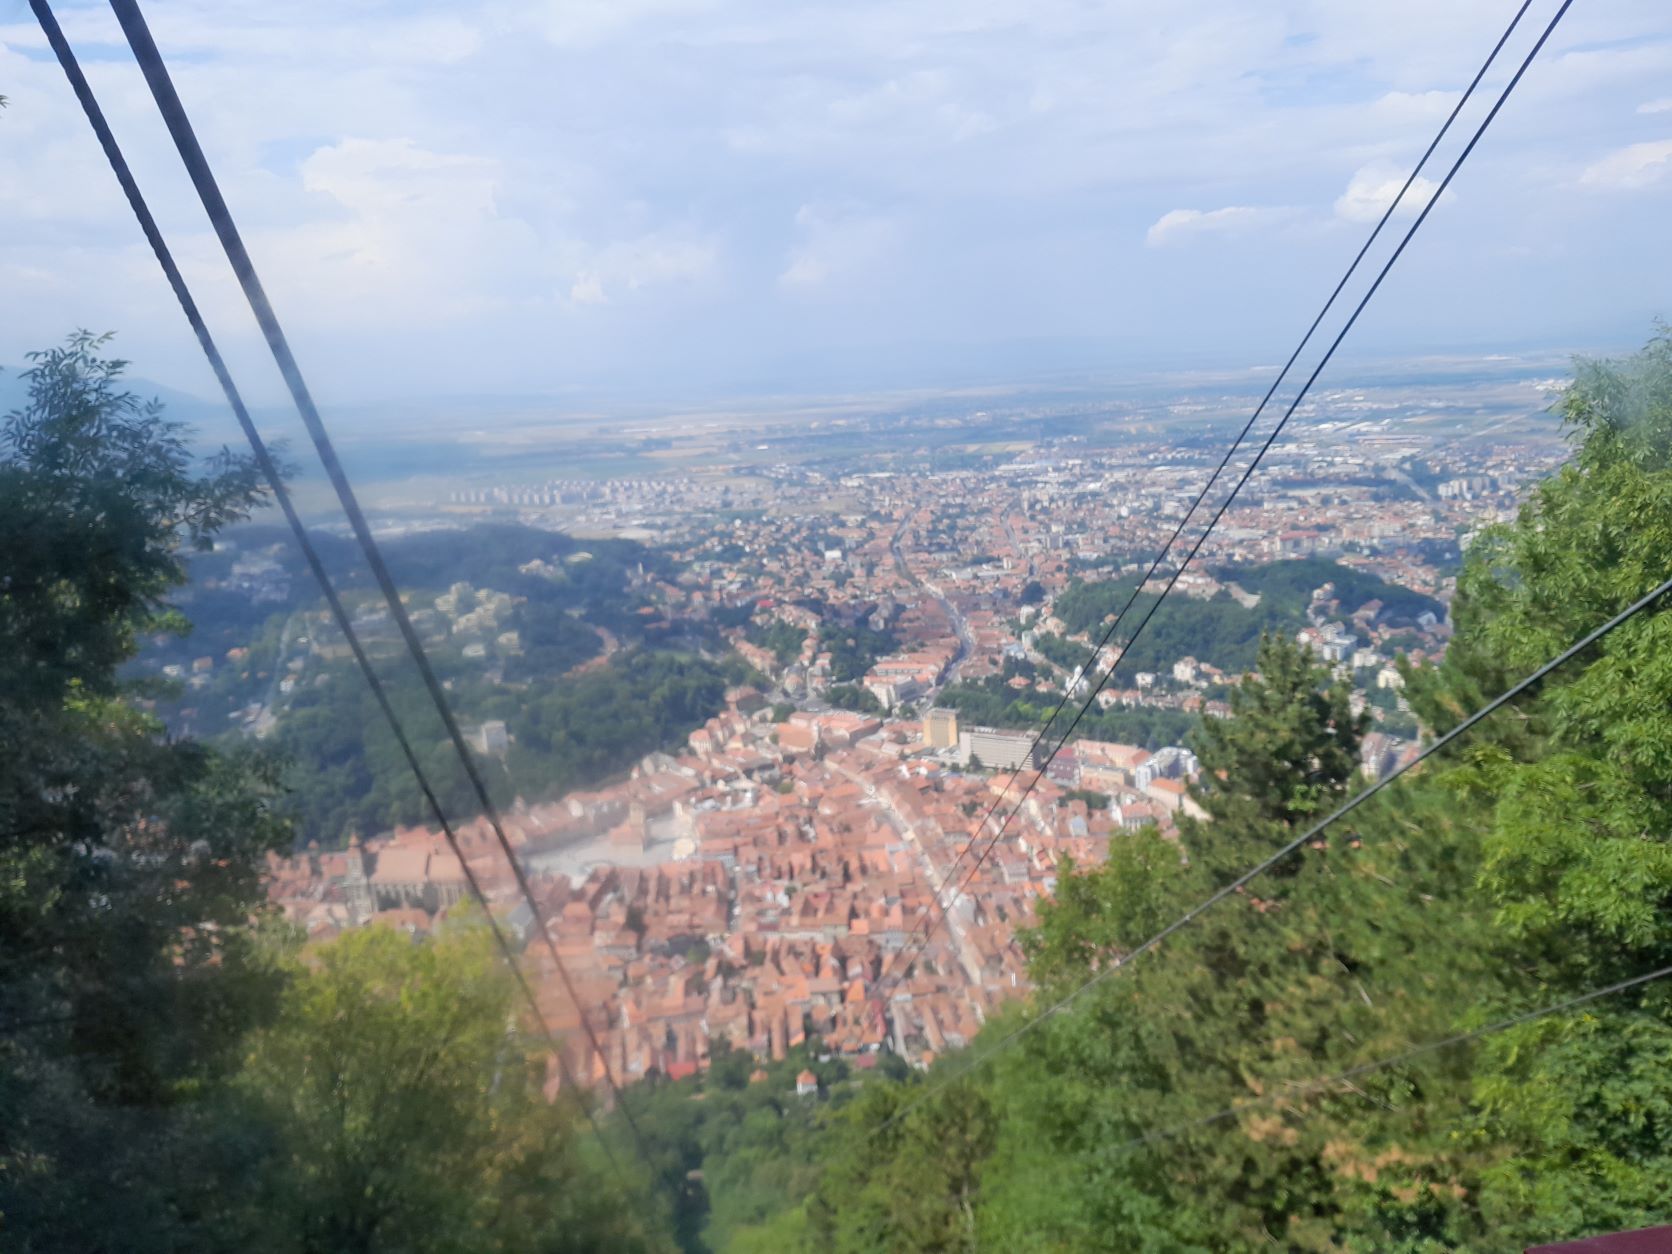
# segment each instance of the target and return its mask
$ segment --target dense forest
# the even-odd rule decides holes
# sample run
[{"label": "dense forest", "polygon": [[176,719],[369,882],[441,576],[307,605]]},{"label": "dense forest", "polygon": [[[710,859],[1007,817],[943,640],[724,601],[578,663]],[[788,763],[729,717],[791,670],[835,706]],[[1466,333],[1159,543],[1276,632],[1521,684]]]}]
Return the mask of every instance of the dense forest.
[{"label": "dense forest", "polygon": [[[526,619],[517,625],[547,646],[581,631],[592,643],[571,656],[562,669],[598,652],[596,633],[584,631],[581,622],[605,628],[629,640],[641,639],[646,630],[645,599],[633,588],[640,571],[652,578],[672,573],[666,553],[632,541],[608,539],[578,541],[564,534],[511,524],[480,524],[456,530],[428,530],[384,538],[379,546],[398,585],[432,597],[458,583],[496,590],[524,600]],[[225,529],[214,548],[185,555],[186,583],[172,599],[186,619],[187,631],[155,633],[147,639],[144,657],[148,663],[177,663],[247,645],[293,612],[323,609],[319,593],[287,529],[269,524],[250,523]],[[358,548],[346,535],[312,529],[309,536],[348,603],[373,600],[377,591]],[[268,588],[256,597],[238,586],[232,570],[242,558],[270,552],[277,571]],[[567,634],[555,619],[559,614],[572,625]]]},{"label": "dense forest", "polygon": [[[1217,576],[1261,597],[1257,604],[1247,609],[1224,590],[1204,602],[1177,596],[1165,599],[1121,664],[1123,673],[1164,670],[1175,660],[1189,655],[1234,674],[1251,669],[1262,634],[1292,634],[1306,625],[1305,612],[1312,590],[1332,581],[1344,615],[1373,600],[1383,603],[1377,622],[1391,628],[1411,626],[1425,611],[1443,619],[1445,608],[1432,598],[1325,559],[1306,559],[1219,570]],[[1051,614],[1062,622],[1069,635],[1088,633],[1100,640],[1108,619],[1120,611],[1135,588],[1131,578],[1088,583],[1075,579],[1054,601]],[[1146,592],[1135,599],[1128,619],[1140,623],[1156,604],[1157,594]],[[1061,650],[1064,664],[1082,664],[1087,651],[1083,645]],[[1055,660],[1048,632],[1040,636],[1040,651]],[[1112,642],[1122,645],[1131,633],[1117,627]]]},{"label": "dense forest", "polygon": [[806,640],[807,634],[805,630],[780,619],[773,619],[765,623],[750,626],[747,635],[750,641],[770,651],[780,666],[785,666],[798,659]]},{"label": "dense forest", "polygon": [[899,641],[892,631],[875,629],[862,621],[848,626],[826,622],[820,628],[819,648],[831,654],[830,677],[834,684],[848,684],[860,681],[878,659],[899,649]]},{"label": "dense forest", "polygon": [[[397,536],[381,545],[427,642],[427,649],[463,723],[504,720],[511,739],[510,752],[486,764],[485,777],[498,802],[545,799],[625,771],[647,752],[673,746],[722,707],[725,687],[753,676],[735,657],[719,657],[698,625],[668,621],[642,590],[644,577],[672,573],[665,554],[630,541],[587,540],[521,526],[483,525]],[[177,692],[146,688],[162,698],[154,707],[174,731],[243,739],[240,717],[252,704],[269,708],[266,743],[283,763],[288,809],[301,840],[339,847],[353,830],[366,834],[429,819],[403,758],[293,546],[270,527],[247,524],[227,530],[216,549],[184,555],[189,582],[173,600],[190,629],[152,633],[126,674],[153,680],[161,667],[204,657],[216,665],[208,684]],[[451,813],[473,815],[479,806],[415,671],[400,662],[400,641],[349,540],[317,531],[311,535],[360,620],[359,631],[372,657],[386,660],[385,683]],[[475,659],[441,623],[425,623],[429,604],[459,584],[462,610],[491,592],[515,598],[508,615],[486,636]],[[254,594],[236,564],[254,556],[260,573]],[[603,630],[622,648],[605,662]],[[494,643],[501,628],[514,634],[513,648]],[[318,644],[334,648],[328,656],[309,651]],[[277,687],[290,674],[294,693]]]},{"label": "dense forest", "polygon": [[[1258,604],[1246,608],[1225,591],[1204,602],[1175,597],[1163,601],[1138,641],[1123,658],[1119,674],[1127,684],[1139,671],[1167,672],[1172,662],[1188,655],[1235,674],[1253,668],[1262,638],[1271,635],[1290,637],[1307,624],[1306,612],[1313,590],[1332,582],[1341,612],[1347,614],[1374,600],[1382,603],[1375,622],[1390,628],[1410,627],[1425,612],[1444,617],[1444,607],[1432,598],[1325,559],[1302,559],[1218,570],[1218,577],[1260,597]],[[1091,650],[1085,642],[1047,631],[1035,636],[1033,648],[1049,667],[1018,659],[1008,659],[1001,673],[948,686],[937,697],[938,704],[958,710],[965,723],[1031,731],[1045,724],[1059,703],[1067,676],[1085,665]],[[1087,709],[1075,730],[1075,736],[1138,745],[1152,750],[1182,742],[1202,721],[1193,713],[1153,706]],[[1119,612],[1134,588],[1132,580],[1074,581],[1056,599],[1051,610],[1069,633],[1100,639],[1110,617]],[[1381,728],[1399,734],[1414,733],[1414,722],[1394,708],[1393,693],[1382,691],[1375,696],[1385,708]],[[1047,674],[1058,687],[1051,693],[1009,686],[1017,676],[1032,680]],[[1137,598],[1129,615],[1138,623],[1158,600],[1152,593]],[[1122,643],[1128,637],[1118,628],[1112,640]],[[1067,731],[1067,719],[1052,734]]]},{"label": "dense forest", "polygon": [[[484,760],[484,776],[497,805],[516,797],[535,802],[599,783],[628,769],[648,752],[677,746],[692,731],[723,708],[725,689],[752,676],[736,657],[720,662],[698,654],[636,648],[617,655],[608,664],[573,675],[544,676],[507,688],[465,674],[452,677],[451,701],[463,720],[504,720],[511,741],[507,755]],[[428,819],[424,801],[411,786],[411,773],[363,678],[347,663],[334,666],[290,702],[268,742],[281,758],[292,790],[287,806],[303,839],[316,839],[325,847],[341,846],[352,832],[371,833]],[[413,733],[437,793],[450,814],[475,815],[478,803],[429,699],[416,675],[401,674],[386,684],[392,701]]]},{"label": "dense forest", "polygon": [[1286,610],[1297,614],[1305,610],[1314,590],[1331,583],[1342,613],[1350,614],[1373,600],[1382,604],[1376,621],[1390,627],[1410,627],[1424,612],[1443,619],[1445,608],[1434,598],[1325,558],[1287,559],[1261,565],[1219,568],[1214,575],[1223,582],[1232,582]]},{"label": "dense forest", "polygon": [[[707,1070],[679,1081],[657,1075],[627,1090],[625,1101],[651,1150],[655,1175],[690,1181],[677,1200],[674,1218],[677,1238],[685,1250],[720,1250],[769,1254],[791,1247],[801,1222],[788,1203],[811,1194],[822,1170],[823,1146],[834,1118],[861,1093],[867,1075],[839,1057],[820,1056],[816,1039],[790,1051],[784,1061],[764,1062],[722,1040],[713,1047]],[[902,1079],[909,1069],[902,1059],[884,1054],[874,1074]],[[797,1077],[809,1071],[818,1083],[816,1093],[797,1093]]]},{"label": "dense forest", "polygon": [[[1032,666],[1011,662],[1002,673],[949,685],[938,694],[936,703],[957,710],[964,724],[1033,731],[1044,725],[1063,698],[1061,688],[1045,694],[1030,687],[1019,691],[1009,686],[1009,680],[1018,673],[1032,677]],[[1076,737],[1136,745],[1153,750],[1181,743],[1201,722],[1198,716],[1181,711],[1152,706],[1116,706],[1106,709],[1088,708],[1074,731]],[[1051,744],[1065,734],[1074,711],[1065,706],[1062,718],[1052,726]],[[1075,663],[1084,662],[1084,646],[1074,646],[1080,651]]]},{"label": "dense forest", "polygon": [[868,689],[857,684],[834,684],[824,692],[825,699],[834,707],[867,714],[881,714],[885,711],[879,699]]}]

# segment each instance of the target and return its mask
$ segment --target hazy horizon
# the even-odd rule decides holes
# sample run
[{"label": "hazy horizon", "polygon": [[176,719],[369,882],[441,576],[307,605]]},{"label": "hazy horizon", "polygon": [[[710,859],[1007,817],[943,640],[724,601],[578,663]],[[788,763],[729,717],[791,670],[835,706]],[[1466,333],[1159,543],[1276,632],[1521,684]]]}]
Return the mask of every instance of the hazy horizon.
[{"label": "hazy horizon", "polygon": [[[396,442],[434,436],[439,428],[469,442],[463,423],[534,423],[561,426],[611,420],[665,423],[687,415],[739,420],[762,415],[790,421],[915,401],[970,404],[1067,401],[1148,402],[1206,392],[1229,397],[1262,395],[1281,363],[1238,365],[1213,363],[1167,368],[1160,362],[1125,369],[1089,360],[1012,368],[988,360],[984,368],[945,363],[899,372],[897,377],[842,376],[838,368],[787,375],[772,381],[718,380],[702,385],[677,380],[650,386],[619,382],[576,383],[544,392],[395,394],[330,404],[327,419],[340,436],[355,440]],[[1565,373],[1573,356],[1616,356],[1635,350],[1637,343],[1624,341],[1571,347],[1503,346],[1496,352],[1356,356],[1343,350],[1317,382],[1316,395],[1358,387],[1420,387],[1426,383]],[[231,411],[216,393],[179,388],[152,377],[143,361],[129,364],[123,387],[145,398],[160,400],[172,418],[187,423],[204,443],[240,439]],[[294,409],[287,397],[275,394],[251,406],[253,417],[270,438],[301,437]],[[0,363],[0,413],[18,405],[27,390],[21,375],[28,363]],[[1282,392],[1290,397],[1305,376],[1297,367]],[[121,357],[121,335],[108,346]]]},{"label": "hazy horizon", "polygon": [[[1229,0],[1189,0],[1160,15],[1128,5],[915,4],[796,8],[696,0],[522,6],[168,4],[150,13],[158,40],[314,389],[329,408],[428,397],[810,392],[1020,379],[1053,371],[1228,369],[1280,361],[1513,11],[1509,3],[1238,6]],[[1364,356],[1504,351],[1505,346],[1634,346],[1665,305],[1663,273],[1645,264],[1672,199],[1672,11],[1648,0],[1574,8],[1347,343]],[[109,329],[143,376],[208,399],[215,386],[23,1],[0,0],[0,205],[11,227],[0,245],[0,362],[81,326]],[[277,380],[106,6],[65,3],[59,15],[253,404],[279,401]],[[1543,24],[1531,11],[1484,86],[1501,86]],[[1484,88],[1428,170],[1437,179],[1488,105]]]}]

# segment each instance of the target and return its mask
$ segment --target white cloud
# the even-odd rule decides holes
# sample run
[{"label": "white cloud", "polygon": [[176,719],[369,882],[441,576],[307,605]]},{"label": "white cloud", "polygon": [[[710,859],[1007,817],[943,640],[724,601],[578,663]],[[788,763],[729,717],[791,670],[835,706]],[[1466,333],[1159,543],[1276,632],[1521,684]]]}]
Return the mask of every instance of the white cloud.
[{"label": "white cloud", "polygon": [[828,265],[824,259],[806,250],[793,254],[778,279],[783,286],[806,288],[823,283],[829,276]]},{"label": "white cloud", "polygon": [[591,305],[607,303],[608,298],[600,276],[595,273],[585,273],[577,277],[571,286],[569,296],[571,302],[578,305]]},{"label": "white cloud", "polygon": [[[494,158],[431,151],[408,139],[374,140],[352,137],[316,149],[299,164],[300,186],[315,198],[306,221],[261,232],[261,255],[272,258],[273,284],[315,308],[314,316],[333,324],[352,324],[371,315],[402,325],[435,325],[498,308],[515,298],[518,259],[535,240],[527,223],[500,213],[497,201],[502,168]],[[331,292],[331,300],[319,302],[319,292]]]},{"label": "white cloud", "polygon": [[[1379,220],[1403,187],[1410,174],[1391,165],[1378,162],[1360,168],[1351,178],[1345,191],[1333,204],[1337,216],[1352,222],[1374,222]],[[1394,217],[1407,218],[1416,216],[1434,195],[1439,186],[1437,181],[1418,175],[1400,202]],[[1452,194],[1448,189],[1446,199],[1450,200]]]},{"label": "white cloud", "polygon": [[[1225,303],[1234,314],[1311,279],[1335,242],[1314,230],[1355,169],[1410,158],[1454,101],[1505,18],[1496,0],[1403,0],[1397,4],[1169,0],[1165,22],[1134,22],[1131,4],[1057,0],[870,0],[800,5],[773,0],[437,0],[345,5],[339,0],[170,0],[151,19],[206,148],[292,334],[328,333],[364,389],[491,374],[497,387],[538,388],[552,372],[552,342],[590,369],[631,368],[648,333],[728,365],[824,342],[889,340],[933,326],[947,338],[1127,334],[1159,341],[1194,330],[1196,302],[1171,298],[1181,283],[1223,276],[1219,245],[1281,236],[1282,247],[1240,252],[1267,280]],[[1576,6],[1471,162],[1463,194],[1481,209],[1427,246],[1463,255],[1564,242],[1573,265],[1585,250],[1614,307],[1653,308],[1653,275],[1603,258],[1653,224],[1653,196],[1541,196],[1596,161],[1592,185],[1638,185],[1664,168],[1653,149],[1608,156],[1672,114],[1672,7],[1659,0]],[[24,5],[0,6],[0,215],[0,291],[18,294],[0,315],[0,363],[76,324],[119,329],[126,352],[157,377],[201,367],[85,124]],[[61,17],[204,301],[235,341],[246,316],[106,4],[61,0]],[[1334,211],[1352,219],[1378,213],[1404,170],[1361,172]],[[1448,314],[1525,332],[1545,311],[1501,295]],[[1109,276],[1121,276],[1125,300],[1109,301]]]},{"label": "white cloud", "polygon": [[864,278],[894,247],[900,235],[898,224],[886,217],[856,209],[803,204],[794,217],[800,241],[791,252],[777,279],[781,288],[804,291]]},{"label": "white cloud", "polygon": [[814,160],[853,169],[866,164],[879,171],[899,166],[921,169],[926,158],[944,164],[946,154],[1001,130],[1008,116],[1024,108],[983,74],[975,79],[935,67],[871,78],[876,66],[866,65],[858,86],[847,76],[825,80],[803,75],[767,78],[772,97],[749,110],[749,117],[724,129],[724,141],[735,152],[753,159]]},{"label": "white cloud", "polygon": [[1282,207],[1228,206],[1213,210],[1175,209],[1161,216],[1146,232],[1146,244],[1152,248],[1164,246],[1192,236],[1215,234],[1232,234],[1270,224],[1293,216],[1293,210]]},{"label": "white cloud", "polygon": [[1657,182],[1672,172],[1672,139],[1634,144],[1612,152],[1585,168],[1578,179],[1582,185],[1609,190],[1630,190],[1645,187]]},{"label": "white cloud", "polygon": [[694,282],[713,273],[718,253],[713,242],[684,231],[652,230],[619,239],[590,240],[561,222],[531,220],[504,212],[499,200],[505,165],[495,158],[433,152],[407,139],[373,141],[355,137],[317,150],[300,164],[302,187],[328,201],[337,210],[263,241],[279,264],[275,282],[307,301],[305,293],[332,292],[332,298],[318,316],[354,323],[373,315],[399,325],[445,326],[463,319],[518,315],[564,293],[570,306],[599,306],[648,289]]},{"label": "white cloud", "polygon": [[421,148],[410,139],[376,140],[347,138],[336,144],[318,149],[300,165],[304,190],[322,193],[357,213],[384,219],[408,219],[427,214],[458,218],[490,217],[495,211],[496,162],[477,156],[437,153]]},{"label": "white cloud", "polygon": [[570,48],[594,48],[649,22],[659,23],[699,14],[714,7],[718,0],[548,0],[524,14],[553,45]]},{"label": "white cloud", "polygon": [[943,69],[917,71],[891,79],[875,88],[833,100],[826,111],[832,125],[843,130],[862,131],[907,126],[960,143],[995,129],[996,121],[985,110],[960,102],[953,79]]},{"label": "white cloud", "polygon": [[608,301],[613,293],[632,293],[662,285],[687,284],[708,278],[717,267],[718,249],[712,241],[668,232],[658,232],[593,248],[583,246],[574,250],[583,258],[570,289],[570,301],[579,304],[601,304]]},{"label": "white cloud", "polygon": [[1378,98],[1372,106],[1374,112],[1393,123],[1410,125],[1426,122],[1437,122],[1446,116],[1456,103],[1457,93],[1449,91],[1431,90],[1422,92],[1391,91]]}]

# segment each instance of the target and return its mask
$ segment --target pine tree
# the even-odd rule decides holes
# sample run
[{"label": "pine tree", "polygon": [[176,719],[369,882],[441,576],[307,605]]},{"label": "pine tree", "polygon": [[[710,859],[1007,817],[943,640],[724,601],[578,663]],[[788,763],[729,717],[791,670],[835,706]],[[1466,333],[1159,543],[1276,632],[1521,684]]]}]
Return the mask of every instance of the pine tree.
[{"label": "pine tree", "polygon": [[1206,720],[1194,743],[1203,774],[1192,795],[1208,816],[1206,823],[1185,818],[1180,835],[1192,858],[1210,869],[1217,881],[1233,878],[1296,832],[1297,825],[1317,818],[1340,799],[1359,773],[1359,747],[1370,720],[1368,711],[1352,714],[1350,684],[1332,678],[1304,647],[1288,639],[1268,635],[1260,642],[1255,678],[1231,690],[1229,718]]}]

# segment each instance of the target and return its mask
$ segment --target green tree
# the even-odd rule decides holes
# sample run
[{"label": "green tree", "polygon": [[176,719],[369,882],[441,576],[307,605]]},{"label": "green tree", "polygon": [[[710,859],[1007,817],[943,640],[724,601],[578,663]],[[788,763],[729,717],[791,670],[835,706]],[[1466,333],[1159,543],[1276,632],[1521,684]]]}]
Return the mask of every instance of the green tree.
[{"label": "green tree", "polygon": [[911,1087],[870,1088],[840,1114],[831,1130],[831,1146],[824,1174],[807,1205],[807,1248],[825,1254],[857,1254],[872,1250],[973,1251],[979,1249],[976,1209],[982,1166],[993,1148],[994,1122],[989,1100],[979,1088],[954,1085],[908,1112],[903,1107],[918,1094]]},{"label": "green tree", "polygon": [[891,630],[879,631],[862,622],[849,626],[826,622],[820,627],[819,647],[831,654],[831,679],[838,684],[857,684],[878,659],[897,650],[900,643]]},{"label": "green tree", "polygon": [[1230,718],[1206,720],[1193,740],[1203,773],[1192,793],[1211,821],[1185,824],[1185,841],[1192,854],[1228,878],[1257,861],[1301,820],[1319,817],[1327,804],[1340,798],[1359,770],[1359,745],[1371,716],[1350,712],[1351,686],[1344,681],[1330,682],[1327,670],[1304,648],[1288,638],[1267,635],[1260,642],[1256,666],[1259,679],[1236,686],[1230,693]]},{"label": "green tree", "polygon": [[535,1044],[517,1035],[513,985],[485,926],[456,922],[433,941],[417,941],[391,928],[375,927],[348,934],[315,952],[287,989],[277,1022],[257,1035],[234,1087],[241,1120],[269,1129],[284,1169],[267,1173],[252,1198],[266,1248],[311,1251],[574,1250],[659,1248],[639,1223],[644,1201],[628,1197],[582,1152],[571,1105],[549,1105],[541,1095],[542,1057]]},{"label": "green tree", "polygon": [[[1047,720],[1056,703],[1054,696],[1046,697],[1026,687],[1019,695],[1007,682],[1018,673],[1032,680],[1035,673],[1031,663],[1009,661],[1003,674],[947,685],[936,698],[938,704],[959,710],[962,721],[978,725],[1015,729],[1038,730]],[[1134,744],[1152,750],[1183,743],[1202,721],[1195,715],[1164,707],[1115,705],[1106,710],[1091,709],[1081,718],[1074,737]],[[1083,652],[1074,662],[1084,661]]]},{"label": "green tree", "polygon": [[27,403],[0,428],[0,818],[0,1229],[8,1251],[150,1251],[258,1249],[567,1250],[658,1248],[642,1227],[646,1207],[602,1178],[569,1108],[542,1101],[536,1051],[517,1039],[507,985],[479,929],[462,928],[433,947],[384,931],[359,934],[298,962],[286,935],[264,918],[263,856],[288,842],[273,761],[239,746],[220,751],[168,736],[138,700],[156,688],[124,677],[141,639],[187,629],[171,602],[186,577],[185,556],[262,502],[252,467],[224,451],[194,468],[181,428],[118,387],[123,363],[101,358],[104,340],[80,334],[34,359]]},{"label": "green tree", "polygon": [[[1340,1053],[1365,1026],[1337,1022],[1352,1002],[1349,941],[1327,923],[1337,896],[1320,890],[1333,876],[1317,854],[1216,909],[1127,970],[1086,992],[1074,1014],[1048,1020],[1008,1064],[1000,1158],[1020,1161],[1029,1139],[1051,1145],[1070,1160],[1050,1218],[1006,1184],[986,1212],[994,1237],[1026,1248],[1188,1249],[1254,1247],[1265,1234],[1295,1248],[1324,1248],[1318,1230],[1333,1231],[1343,1204],[1322,1186],[1327,1120],[1314,1120],[1304,1136],[1259,1110],[1238,1123],[1189,1130],[1156,1154],[1131,1154],[1122,1143],[1257,1096],[1267,1076],[1301,1073]],[[1047,1003],[1060,998],[1291,836],[1299,824],[1343,794],[1356,774],[1360,720],[1349,713],[1346,694],[1306,652],[1280,637],[1261,642],[1259,672],[1232,693],[1230,719],[1209,721],[1194,741],[1207,783],[1193,791],[1208,820],[1182,819],[1177,845],[1147,830],[1113,844],[1107,863],[1084,874],[1063,866],[1055,900],[1042,906],[1040,927],[1027,941],[1031,970]]]},{"label": "green tree", "polygon": [[[1474,1230],[1458,1199],[1479,1177],[1446,1136],[1467,1115],[1467,1075],[1455,1065],[1362,1081],[1353,1093],[1313,1092],[1288,1097],[1284,1087],[1449,1030],[1495,955],[1468,958],[1480,913],[1449,921],[1466,957],[1434,972],[1434,931],[1424,903],[1459,886],[1457,843],[1472,834],[1450,822],[1447,799],[1422,797],[1373,814],[1376,826],[1414,820],[1431,845],[1392,840],[1373,849],[1361,830],[1306,850],[1290,867],[1226,901],[1129,967],[1093,985],[960,1085],[989,1109],[991,1137],[967,1174],[908,1204],[915,1214],[950,1216],[973,1207],[972,1244],[980,1248],[1042,1250],[1449,1249]],[[1147,829],[1114,840],[1106,864],[1083,873],[1067,862],[1025,945],[1040,1004],[1053,1005],[1292,835],[1354,786],[1362,719],[1352,715],[1345,691],[1302,650],[1282,639],[1264,641],[1259,672],[1232,695],[1233,716],[1195,738],[1207,782],[1197,793],[1209,820],[1182,820],[1177,841]],[[894,1249],[948,1248],[936,1225],[891,1219],[880,1201],[853,1210],[857,1229],[819,1209],[818,1197],[864,1197],[868,1180],[906,1177],[908,1148],[871,1120],[863,1174],[834,1146],[826,1182],[807,1206],[811,1230],[826,1232],[828,1249],[849,1230]],[[1020,1023],[1016,1010],[995,1019],[973,1048],[1004,1040]],[[1183,1130],[1152,1147],[1145,1138],[1175,1126]]]},{"label": "green tree", "polygon": [[137,707],[122,671],[145,634],[186,629],[167,599],[185,578],[184,551],[207,546],[221,527],[248,514],[262,499],[253,467],[223,450],[195,472],[181,428],[119,386],[124,363],[100,357],[105,339],[81,333],[57,349],[32,355],[27,402],[0,427],[0,759],[0,1109],[0,1209],[11,1249],[175,1249],[205,1222],[190,1176],[173,1170],[205,1152],[191,1099],[234,1063],[242,1032],[271,1008],[277,972],[248,923],[259,907],[261,856],[288,836],[275,814],[276,780],[271,764],[246,751],[217,754],[191,742],[165,739],[160,724]]},{"label": "green tree", "polygon": [[[1459,798],[1482,817],[1479,891],[1494,909],[1518,1005],[1547,1002],[1672,963],[1672,624],[1665,604],[1621,627],[1590,655],[1474,738],[1451,773]],[[1531,494],[1513,523],[1488,531],[1467,555],[1453,612],[1456,634],[1443,666],[1410,673],[1413,705],[1429,725],[1443,727],[1664,580],[1672,538],[1672,334],[1662,327],[1641,354],[1622,362],[1581,362],[1557,409],[1577,445],[1576,457]],[[1506,1243],[1665,1221],[1665,1180],[1672,1177],[1672,1084],[1665,1063],[1672,1050],[1672,999],[1661,985],[1599,1001],[1582,1014],[1528,1024],[1493,1039],[1480,1050],[1475,1082],[1480,1114],[1474,1134],[1504,1150],[1484,1173],[1479,1206]]]},{"label": "green tree", "polygon": [[754,643],[771,651],[781,668],[798,659],[808,634],[804,629],[780,619],[773,619],[763,625],[750,627],[747,637]]},{"label": "green tree", "polygon": [[[456,677],[449,696],[464,720],[503,718],[513,741],[507,761],[483,761],[485,781],[497,803],[505,807],[516,795],[541,800],[624,772],[645,753],[675,745],[724,706],[724,692],[736,673],[704,656],[634,648],[585,673],[542,676],[509,693],[476,676]],[[269,742],[288,759],[294,813],[304,837],[330,847],[345,842],[350,831],[376,832],[398,824],[428,821],[425,804],[412,785],[409,768],[359,673],[346,663],[328,668],[292,698]],[[425,768],[447,812],[461,818],[478,812],[478,801],[419,681],[410,674],[387,684],[390,700],[417,741]]]},{"label": "green tree", "polygon": [[827,701],[835,707],[861,713],[872,714],[884,714],[884,708],[876,696],[868,689],[856,684],[838,684],[830,687],[824,694]]}]

